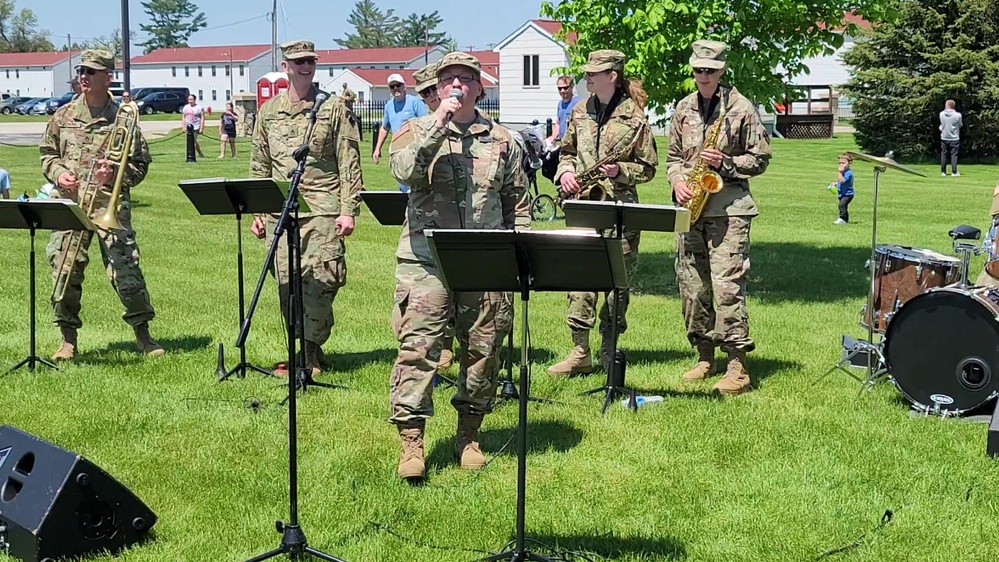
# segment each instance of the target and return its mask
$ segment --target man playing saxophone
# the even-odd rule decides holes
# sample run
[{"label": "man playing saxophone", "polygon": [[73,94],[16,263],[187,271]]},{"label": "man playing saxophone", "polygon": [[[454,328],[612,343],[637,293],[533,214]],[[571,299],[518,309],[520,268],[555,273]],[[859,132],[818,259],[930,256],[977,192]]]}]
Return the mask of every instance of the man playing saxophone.
[{"label": "man playing saxophone", "polygon": [[[582,67],[590,97],[573,108],[562,140],[560,162],[555,176],[564,193],[590,199],[615,199],[629,203],[638,203],[637,185],[654,179],[658,162],[655,144],[644,112],[647,96],[639,81],[624,77],[625,54],[612,50],[599,50],[589,54],[587,64]],[[593,369],[589,343],[589,332],[594,327],[597,293],[570,292],[568,296],[568,321],[574,346],[565,360],[550,367],[548,373],[554,376],[566,376],[591,373]],[[618,334],[627,330],[626,316],[629,300],[629,291],[620,291],[621,303],[614,303],[614,292],[605,294],[605,302],[600,311],[600,331],[602,339],[599,361],[606,372],[610,368],[613,340],[611,333],[613,324],[609,309],[612,305],[618,316]],[[637,271],[639,231],[626,231],[624,248],[627,273],[631,279]]]},{"label": "man playing saxophone", "polygon": [[151,356],[163,355],[164,349],[149,336],[148,323],[155,315],[139,263],[139,250],[131,223],[129,189],[139,184],[146,176],[151,160],[147,144],[136,125],[132,131],[131,149],[123,169],[117,169],[107,155],[111,134],[126,134],[118,129],[118,106],[108,93],[114,67],[113,54],[103,50],[84,50],[77,69],[82,93],[57,111],[48,123],[39,145],[43,175],[57,187],[61,197],[77,202],[93,219],[104,216],[109,207],[115,204],[110,197],[118,173],[122,175],[118,211],[112,208],[108,216],[115,217],[122,228],[100,226],[92,233],[54,232],[46,249],[56,287],[53,297],[55,324],[60,328],[62,340],[53,360],[72,360],[77,350],[77,331],[83,325],[80,316],[84,270],[89,261],[88,250],[93,236],[97,237],[105,269],[125,309],[123,319],[133,328],[139,351]]},{"label": "man playing saxophone", "polygon": [[[726,67],[727,45],[721,42],[701,40],[693,43],[690,62],[698,90],[680,101],[672,118],[668,148],[667,171],[675,202],[685,206],[691,205],[692,198],[704,196],[703,186],[711,183],[692,176],[700,161],[708,172],[717,173],[723,181],[718,193],[708,193],[703,211],[687,233],[677,233],[676,272],[688,338],[700,355],[697,364],[681,377],[686,381],[704,380],[715,373],[715,346],[728,353],[727,369],[723,378],[714,385],[715,391],[729,396],[750,390],[750,379],[745,355],[756,347],[750,336],[745,296],[745,282],[749,269],[750,223],[758,211],[749,189],[749,178],[762,174],[767,168],[771,155],[769,138],[752,103],[734,88],[719,85]],[[718,125],[715,146],[705,142]]]}]

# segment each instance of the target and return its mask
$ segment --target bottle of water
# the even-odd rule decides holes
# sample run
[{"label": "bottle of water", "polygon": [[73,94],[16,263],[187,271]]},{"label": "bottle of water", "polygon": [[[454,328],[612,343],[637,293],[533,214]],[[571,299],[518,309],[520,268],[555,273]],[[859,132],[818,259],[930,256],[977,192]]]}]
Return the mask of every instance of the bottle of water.
[{"label": "bottle of water", "polygon": [[[635,397],[636,406],[641,407],[646,404],[652,403],[663,402],[664,398],[661,396],[648,396],[640,395]],[[623,407],[628,408],[629,398],[626,398],[621,402]]]}]

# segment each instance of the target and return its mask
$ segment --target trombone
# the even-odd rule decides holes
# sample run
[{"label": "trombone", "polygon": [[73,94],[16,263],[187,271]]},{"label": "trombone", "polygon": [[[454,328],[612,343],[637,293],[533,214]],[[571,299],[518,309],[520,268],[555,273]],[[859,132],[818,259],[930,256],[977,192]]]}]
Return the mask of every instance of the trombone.
[{"label": "trombone", "polygon": [[[102,147],[103,159],[110,160],[115,172],[111,196],[102,215],[92,219],[93,224],[106,230],[120,230],[124,228],[118,218],[124,175],[132,152],[138,119],[136,111],[132,106],[121,104],[117,111],[113,128]],[[52,298],[54,303],[63,300],[81,250],[91,234],[89,231],[74,231],[64,243],[63,248],[56,260],[55,267],[58,272],[54,285]],[[102,158],[98,157],[92,160],[86,183],[79,191],[78,198],[88,218],[94,210],[95,202],[102,187],[96,180],[95,173],[97,161]]]}]

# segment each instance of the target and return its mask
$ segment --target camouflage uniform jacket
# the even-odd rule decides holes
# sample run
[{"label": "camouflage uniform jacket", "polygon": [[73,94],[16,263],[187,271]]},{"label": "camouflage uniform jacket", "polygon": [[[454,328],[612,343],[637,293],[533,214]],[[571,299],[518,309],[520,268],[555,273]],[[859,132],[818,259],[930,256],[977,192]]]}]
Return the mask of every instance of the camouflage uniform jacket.
[{"label": "camouflage uniform jacket", "polygon": [[[319,108],[311,140],[310,150],[299,187],[301,194],[311,209],[310,213],[300,213],[300,217],[315,216],[355,216],[359,215],[362,178],[360,164],[359,133],[353,117],[339,98],[331,97]],[[286,91],[265,102],[256,116],[249,175],[253,178],[270,178],[280,181],[288,181],[297,164],[293,156],[294,151],[304,143],[313,102],[307,101],[292,103]]]},{"label": "camouflage uniform jacket", "polygon": [[602,126],[598,124],[597,96],[592,95],[584,102],[577,103],[571,112],[561,144],[560,160],[556,173],[556,179],[566,172],[573,172],[578,176],[586,170],[593,168],[597,161],[611,154],[623,151],[622,157],[616,159],[621,170],[615,178],[604,178],[598,181],[605,189],[618,193],[629,193],[623,198],[629,201],[635,201],[637,184],[648,182],[654,178],[659,161],[654,140],[644,113],[636,103],[622,92],[622,97]]},{"label": "camouflage uniform jacket", "polygon": [[406,222],[402,230],[397,252],[397,258],[433,264],[434,260],[424,233],[428,229],[510,229],[530,226],[529,207],[522,203],[527,193],[527,178],[522,163],[522,151],[509,131],[479,112],[478,117],[463,134],[454,122],[444,129],[438,128],[433,114],[411,119],[395,134],[391,145],[390,168],[396,180],[411,187]]},{"label": "camouflage uniform jacket", "polygon": [[[86,102],[85,97],[81,95],[57,110],[48,122],[39,146],[43,176],[55,186],[59,176],[65,172],[72,172],[79,181],[79,194],[88,181],[93,158],[103,158],[102,148],[112,131],[119,105],[110,96],[107,105],[94,117]],[[122,198],[127,200],[128,189],[139,184],[147,174],[152,159],[147,144],[137,125],[133,139],[133,147],[122,181]],[[100,188],[95,209],[100,207],[99,202],[109,201],[113,185]],[[87,202],[77,202],[82,205]]]},{"label": "camouflage uniform jacket", "polygon": [[[761,174],[767,169],[771,156],[770,139],[753,104],[732,87],[728,94],[728,110],[718,138],[718,150],[725,154],[720,170],[716,170],[723,179],[723,188],[717,193],[711,194],[702,213],[703,217],[736,216],[758,216],[758,210],[750,192],[748,179]],[[707,132],[717,119],[721,109],[720,102],[706,124],[702,121],[698,106],[698,92],[694,92],[680,101],[672,118],[668,144],[667,173],[671,187],[686,180],[690,172],[696,164]]]}]

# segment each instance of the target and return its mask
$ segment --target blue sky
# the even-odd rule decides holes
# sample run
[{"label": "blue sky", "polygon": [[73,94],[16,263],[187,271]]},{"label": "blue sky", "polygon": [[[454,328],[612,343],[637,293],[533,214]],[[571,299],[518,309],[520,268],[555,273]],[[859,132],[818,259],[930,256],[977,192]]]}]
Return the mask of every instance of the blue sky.
[{"label": "blue sky", "polygon": [[[497,43],[527,20],[539,17],[541,0],[503,0],[499,3],[476,0],[439,0],[421,3],[396,0],[374,0],[382,10],[395,9],[397,15],[438,11],[445,19],[441,28],[456,39],[460,48],[488,49],[488,43]],[[188,43],[194,46],[269,43],[271,39],[271,24],[265,16],[271,9],[271,0],[194,0],[206,16],[209,27],[194,34]],[[345,22],[354,5],[354,0],[278,0],[278,41],[302,38],[314,41],[318,48],[338,48],[333,38],[341,38],[353,27]],[[43,10],[32,0],[14,0],[17,8],[31,7],[38,17],[39,27],[52,33],[52,40],[58,49],[65,45],[67,33],[83,39],[107,35],[120,25],[120,0],[92,0],[87,10],[78,10],[79,0],[46,0]],[[148,21],[140,0],[129,0],[130,24],[138,43],[146,39],[138,26]],[[141,48],[133,46],[132,57],[142,53]]]}]

